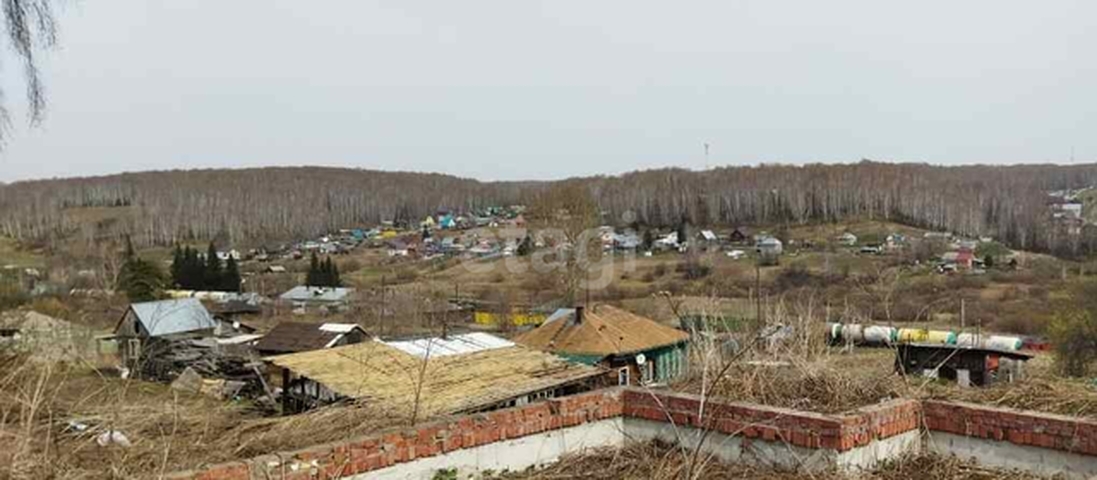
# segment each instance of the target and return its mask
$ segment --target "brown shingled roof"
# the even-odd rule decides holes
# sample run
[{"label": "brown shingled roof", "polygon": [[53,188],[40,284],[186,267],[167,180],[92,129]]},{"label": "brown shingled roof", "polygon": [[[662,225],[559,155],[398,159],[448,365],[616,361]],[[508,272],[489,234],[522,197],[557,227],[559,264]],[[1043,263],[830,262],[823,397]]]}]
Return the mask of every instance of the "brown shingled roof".
[{"label": "brown shingled roof", "polygon": [[549,352],[576,355],[591,355],[606,356],[631,354],[677,344],[687,340],[688,334],[624,310],[607,305],[598,305],[585,308],[582,321],[576,323],[574,309],[559,311],[540,327],[520,335],[513,340],[517,343]]},{"label": "brown shingled roof", "polygon": [[323,349],[344,333],[320,330],[322,323],[284,322],[276,326],[255,344],[255,349],[266,354],[275,354],[292,353]]}]

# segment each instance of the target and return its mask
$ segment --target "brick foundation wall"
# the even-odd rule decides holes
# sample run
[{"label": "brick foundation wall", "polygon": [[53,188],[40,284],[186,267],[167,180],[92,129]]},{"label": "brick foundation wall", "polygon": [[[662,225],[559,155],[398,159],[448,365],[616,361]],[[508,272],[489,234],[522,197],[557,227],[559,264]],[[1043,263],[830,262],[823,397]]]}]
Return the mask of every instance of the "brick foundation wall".
[{"label": "brick foundation wall", "polygon": [[1097,457],[1097,422],[1081,418],[1027,411],[1021,411],[972,404],[927,400],[922,403],[926,427],[930,431],[937,431],[970,437],[1009,442],[1017,445],[1044,448]]},{"label": "brick foundation wall", "polygon": [[837,416],[743,403],[707,403],[703,417],[699,416],[701,397],[675,393],[653,393],[627,389],[624,393],[624,413],[628,417],[685,425],[753,439],[784,442],[795,446],[813,449],[830,449],[843,452],[913,430],[918,429],[920,410],[918,402],[913,400],[896,400]]},{"label": "brick foundation wall", "polygon": [[332,479],[376,470],[414,460],[622,416],[711,430],[752,440],[784,442],[797,447],[845,452],[924,427],[928,430],[1097,456],[1097,421],[958,403],[935,401],[894,400],[835,416],[741,403],[708,403],[703,417],[698,415],[701,397],[669,392],[654,393],[635,388],[616,388],[550,400],[516,408],[451,418],[404,429],[397,429],[353,439],[182,472],[167,476],[175,480]]},{"label": "brick foundation wall", "polygon": [[165,478],[180,480],[224,480],[279,479],[287,480],[332,479],[368,472],[421,458],[434,456],[460,449],[469,448],[621,416],[623,403],[620,390],[604,390],[585,394],[548,400],[521,407],[465,416],[424,424],[413,428],[394,430],[340,442],[315,446],[296,451],[263,456],[243,461],[226,463],[169,475]]}]

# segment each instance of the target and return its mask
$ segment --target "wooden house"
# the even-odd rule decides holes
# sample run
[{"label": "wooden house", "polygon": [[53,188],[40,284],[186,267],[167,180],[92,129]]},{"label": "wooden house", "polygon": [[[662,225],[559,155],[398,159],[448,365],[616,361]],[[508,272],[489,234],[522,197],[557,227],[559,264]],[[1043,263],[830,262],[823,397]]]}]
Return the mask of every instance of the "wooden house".
[{"label": "wooden house", "polygon": [[559,309],[539,327],[516,337],[515,342],[585,364],[594,365],[609,369],[614,384],[629,385],[665,383],[686,373],[688,365],[688,350],[689,334],[610,305],[596,305],[588,308],[582,307]]}]

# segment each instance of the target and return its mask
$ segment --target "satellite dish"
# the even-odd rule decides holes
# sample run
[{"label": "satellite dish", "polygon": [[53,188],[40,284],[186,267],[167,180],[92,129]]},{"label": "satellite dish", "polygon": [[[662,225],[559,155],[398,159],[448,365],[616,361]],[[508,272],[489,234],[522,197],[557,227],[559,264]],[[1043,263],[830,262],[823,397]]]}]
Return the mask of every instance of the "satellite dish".
[{"label": "satellite dish", "polygon": [[646,357],[643,353],[639,353],[635,358],[637,364],[640,365],[644,365],[646,362]]}]

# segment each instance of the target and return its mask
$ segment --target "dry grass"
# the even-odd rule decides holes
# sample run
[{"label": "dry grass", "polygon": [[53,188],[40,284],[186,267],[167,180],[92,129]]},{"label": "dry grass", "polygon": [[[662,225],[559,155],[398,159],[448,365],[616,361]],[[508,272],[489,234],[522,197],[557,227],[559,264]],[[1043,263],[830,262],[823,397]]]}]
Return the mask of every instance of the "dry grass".
[{"label": "dry grass", "polygon": [[[177,393],[164,385],[102,377],[85,370],[56,368],[48,369],[20,365],[18,359],[0,359],[0,444],[0,478],[152,478],[164,473],[280,451],[284,451],[369,433],[395,424],[396,420],[376,411],[353,407],[327,408],[292,417],[266,418],[249,404],[221,402],[205,396]],[[96,436],[111,430],[121,431],[131,442],[131,447],[114,446],[100,447],[96,442]],[[78,432],[71,428],[69,421],[79,422],[89,428]]]},{"label": "dry grass", "polygon": [[963,389],[952,384],[940,383],[928,383],[921,393],[923,397],[975,403],[994,406],[1051,413],[1081,417],[1097,418],[1097,386],[1087,381],[1066,378],[1056,375],[1052,369],[1052,355],[1040,355],[1026,364],[1027,378],[1014,384],[1001,384],[988,387]]},{"label": "dry grass", "polygon": [[[491,478],[510,480],[549,480],[588,479],[594,480],[631,479],[675,480],[687,478],[720,479],[798,480],[802,479],[823,480],[845,479],[850,477],[834,471],[809,473],[783,470],[770,467],[757,467],[740,464],[728,464],[702,459],[696,468],[689,469],[691,458],[681,450],[659,443],[637,443],[618,449],[607,448],[590,450],[583,454],[566,456],[558,462],[543,469],[503,473]],[[1027,479],[1041,478],[1023,472],[991,469],[950,457],[931,455],[919,455],[906,457],[881,465],[874,470],[857,476],[861,479],[894,480],[921,479],[987,480],[1003,478]]]}]

